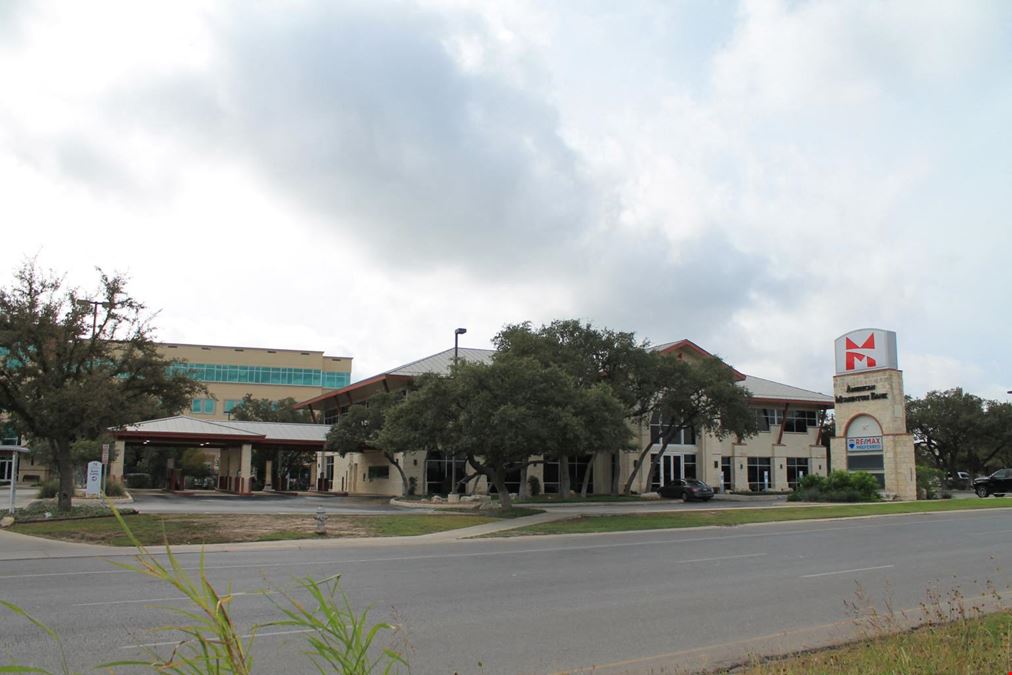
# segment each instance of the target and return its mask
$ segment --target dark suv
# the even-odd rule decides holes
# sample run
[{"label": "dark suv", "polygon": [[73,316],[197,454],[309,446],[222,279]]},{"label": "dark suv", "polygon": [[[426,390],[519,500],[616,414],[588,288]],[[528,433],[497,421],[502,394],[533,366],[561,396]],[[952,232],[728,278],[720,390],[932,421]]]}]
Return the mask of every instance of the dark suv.
[{"label": "dark suv", "polygon": [[974,479],[973,484],[974,490],[979,497],[984,498],[990,495],[1002,495],[1008,493],[1012,493],[1012,468],[1005,468],[997,471],[987,477]]}]

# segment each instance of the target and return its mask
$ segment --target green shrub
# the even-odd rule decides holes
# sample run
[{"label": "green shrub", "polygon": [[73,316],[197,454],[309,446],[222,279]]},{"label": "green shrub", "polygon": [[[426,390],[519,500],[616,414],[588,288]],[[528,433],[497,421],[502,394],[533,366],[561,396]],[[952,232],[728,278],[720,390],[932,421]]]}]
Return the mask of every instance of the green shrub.
[{"label": "green shrub", "polygon": [[59,479],[50,479],[39,484],[38,493],[38,499],[48,499],[55,498],[59,491]]},{"label": "green shrub", "polygon": [[105,492],[106,496],[111,497],[125,497],[126,491],[122,483],[118,481],[107,481]]},{"label": "green shrub", "polygon": [[541,485],[540,481],[537,476],[528,476],[528,491],[530,497],[538,497],[541,493]]},{"label": "green shrub", "polygon": [[918,495],[923,494],[925,499],[938,499],[942,488],[944,472],[936,468],[925,466],[916,466],[916,482],[918,490]]},{"label": "green shrub", "polygon": [[878,483],[875,477],[866,472],[849,472],[835,469],[828,477],[813,475],[803,477],[795,491],[787,497],[789,501],[850,502],[875,501],[880,500]]}]

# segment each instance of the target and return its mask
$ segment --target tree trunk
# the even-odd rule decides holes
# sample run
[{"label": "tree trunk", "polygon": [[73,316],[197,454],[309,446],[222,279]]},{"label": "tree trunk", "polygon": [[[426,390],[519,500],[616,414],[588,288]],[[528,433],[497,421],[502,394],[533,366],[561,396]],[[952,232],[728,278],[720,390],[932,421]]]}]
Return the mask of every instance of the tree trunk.
[{"label": "tree trunk", "polygon": [[584,472],[581,489],[581,497],[586,499],[588,492],[590,479],[592,475],[594,463],[597,455],[596,453],[592,453],[590,459]]},{"label": "tree trunk", "polygon": [[56,463],[59,476],[59,488],[57,496],[57,510],[61,512],[69,512],[72,507],[72,501],[75,489],[74,480],[74,467],[69,443],[61,443],[56,446]]},{"label": "tree trunk", "polygon": [[493,479],[499,498],[501,509],[505,511],[512,509],[512,502],[505,484],[505,467],[497,467],[494,471]]},{"label": "tree trunk", "polygon": [[[622,494],[629,495],[631,490],[631,486],[643,465],[643,461],[653,446],[653,442],[649,442],[640,453],[636,464],[627,481]],[[665,431],[661,448],[651,462],[650,472],[648,475],[647,487],[649,487],[652,476],[656,466],[659,462],[659,457],[666,451],[673,431],[677,427],[670,425]]]},{"label": "tree trunk", "polygon": [[559,458],[559,499],[565,499],[569,497],[570,489],[569,464],[567,455],[561,455]]},{"label": "tree trunk", "polygon": [[383,454],[390,464],[392,464],[397,470],[400,475],[402,482],[402,496],[406,496],[409,494],[410,484],[407,476],[399,462],[397,462],[393,454],[385,451]]}]

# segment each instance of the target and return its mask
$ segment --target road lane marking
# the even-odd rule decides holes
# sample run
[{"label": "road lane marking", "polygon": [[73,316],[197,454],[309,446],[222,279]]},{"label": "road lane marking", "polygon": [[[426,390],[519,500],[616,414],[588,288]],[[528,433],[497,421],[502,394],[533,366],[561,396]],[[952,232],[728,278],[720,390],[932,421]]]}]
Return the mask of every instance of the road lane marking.
[{"label": "road lane marking", "polygon": [[[315,629],[294,629],[296,630],[251,633],[238,636],[243,639],[247,639],[255,635],[257,638],[297,634],[301,634],[315,632]],[[178,640],[130,645],[118,647],[122,650],[127,650],[149,648],[164,646],[176,645],[193,640]],[[214,642],[217,640],[209,640]]]},{"label": "road lane marking", "polygon": [[[186,596],[174,596],[173,597],[142,599],[101,601],[95,602],[77,603],[70,605],[76,607],[101,606],[123,604],[148,603],[183,600],[187,600]],[[268,595],[275,591],[255,591],[253,592],[246,592],[226,593],[221,597],[237,597],[253,595]]]},{"label": "road lane marking", "polygon": [[885,565],[844,570],[810,574],[802,575],[802,578],[810,578],[827,576],[832,575],[842,574],[892,568],[896,566],[893,563],[888,565]]}]

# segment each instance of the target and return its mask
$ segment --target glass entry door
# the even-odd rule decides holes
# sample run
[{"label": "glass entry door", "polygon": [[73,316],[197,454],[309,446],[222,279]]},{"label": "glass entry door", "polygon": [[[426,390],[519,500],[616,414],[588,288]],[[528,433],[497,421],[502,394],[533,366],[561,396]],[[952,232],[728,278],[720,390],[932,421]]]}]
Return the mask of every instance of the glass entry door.
[{"label": "glass entry door", "polygon": [[673,480],[679,479],[683,477],[683,459],[681,455],[664,455],[660,457],[659,463],[651,484],[651,488],[656,491]]},{"label": "glass entry door", "polygon": [[0,483],[5,483],[11,481],[12,467],[13,463],[11,457],[2,457],[0,460]]}]

